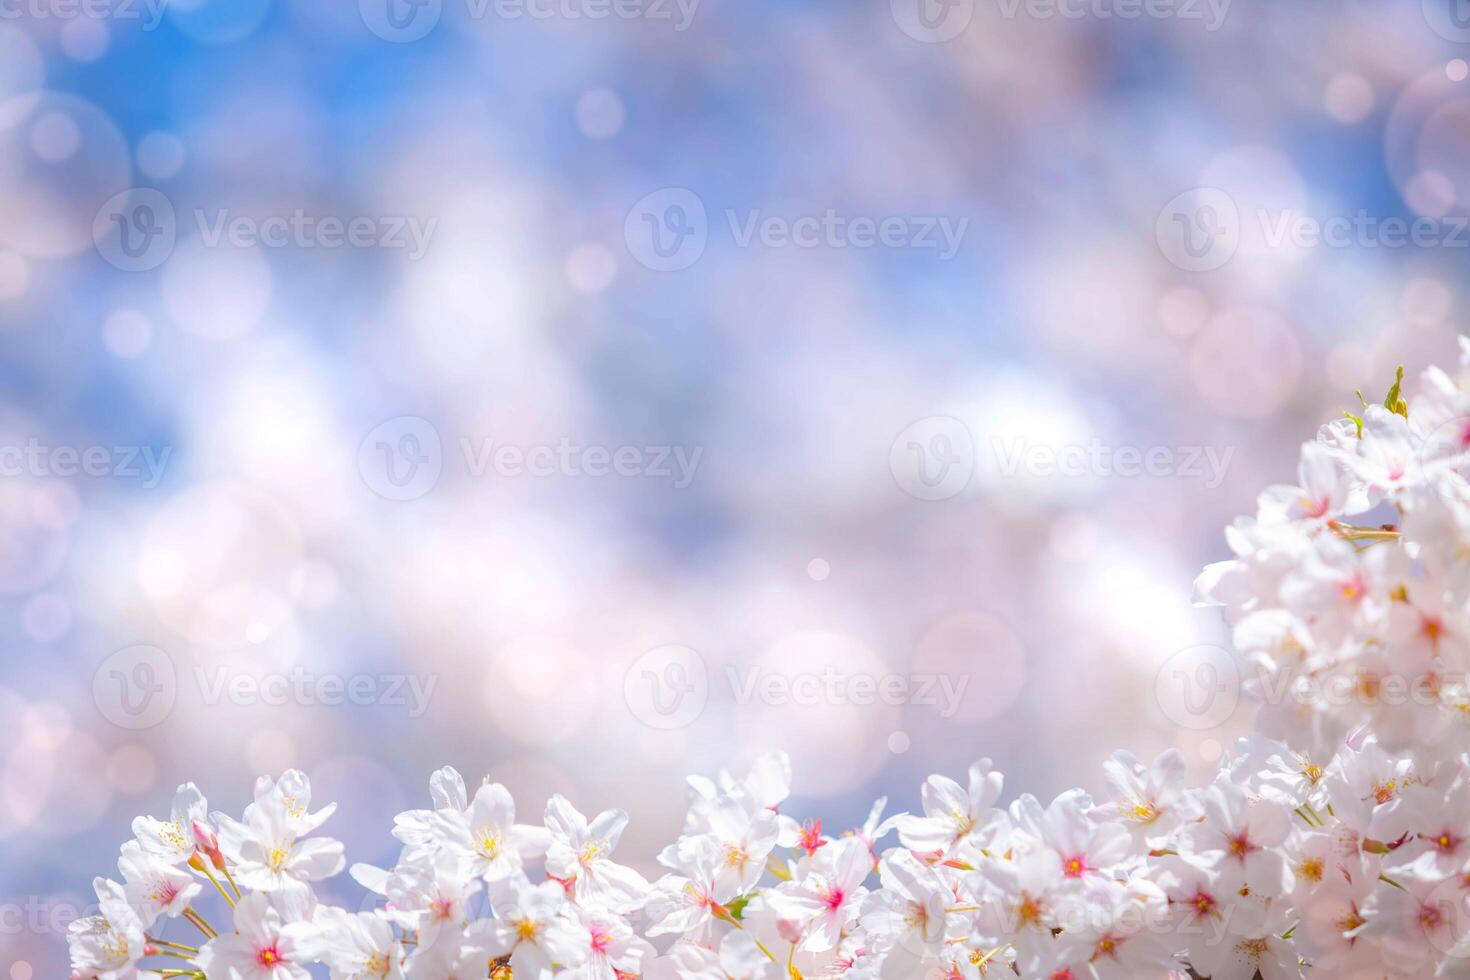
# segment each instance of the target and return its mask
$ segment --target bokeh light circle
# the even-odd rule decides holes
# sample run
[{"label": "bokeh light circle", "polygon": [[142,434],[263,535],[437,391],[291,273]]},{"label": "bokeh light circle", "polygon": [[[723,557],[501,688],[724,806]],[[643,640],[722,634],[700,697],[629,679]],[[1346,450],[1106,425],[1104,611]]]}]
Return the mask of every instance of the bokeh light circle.
[{"label": "bokeh light circle", "polygon": [[185,143],[177,136],[169,132],[156,131],[146,134],[139,142],[136,149],[137,162],[140,172],[146,177],[153,180],[167,180],[177,175],[184,165],[186,154]]},{"label": "bokeh light circle", "polygon": [[211,247],[201,236],[193,236],[179,243],[163,270],[163,297],[168,312],[179,325],[196,336],[213,341],[235,340],[253,331],[268,311],[274,290],[274,279],[271,267],[259,248],[234,246],[222,240]]},{"label": "bokeh light circle", "polygon": [[136,358],[150,346],[153,331],[151,321],[143,314],[135,310],[118,310],[108,316],[102,326],[103,343],[112,354],[125,359]]},{"label": "bokeh light circle", "polygon": [[257,29],[270,11],[272,0],[169,0],[167,7],[168,16],[176,28],[190,37],[205,44],[220,45],[233,43],[247,37]]},{"label": "bokeh light circle", "polygon": [[300,529],[287,510],[271,495],[242,483],[220,482],[197,485],[159,506],[143,529],[139,550],[138,581],[155,614],[177,632],[196,642],[238,647],[248,644],[245,632],[254,621],[280,625],[287,614],[281,596],[289,594],[291,579],[303,556]]},{"label": "bokeh light circle", "polygon": [[68,21],[61,31],[61,45],[66,54],[74,60],[83,63],[90,63],[98,60],[104,56],[110,47],[111,39],[110,31],[104,22],[95,18],[83,16]]},{"label": "bokeh light circle", "polygon": [[[46,498],[38,484],[21,479],[0,479],[0,595],[15,595],[29,592],[45,584],[58,572],[69,550],[70,538],[66,528],[49,519],[45,506]],[[6,438],[0,441],[8,445],[22,445],[25,439]]]},{"label": "bokeh light circle", "polygon": [[1290,326],[1275,312],[1261,308],[1228,310],[1217,316],[1195,340],[1190,356],[1190,375],[1196,387],[1212,408],[1226,415],[1244,418],[1257,418],[1271,415],[1281,408],[1296,391],[1303,370],[1303,354],[1300,342]]},{"label": "bokeh light circle", "polygon": [[614,92],[602,88],[585,92],[578,100],[576,107],[576,116],[579,129],[588,138],[598,140],[610,139],[622,129],[625,119],[625,109],[622,99]]},{"label": "bokeh light circle", "polygon": [[[14,100],[22,96],[38,97],[44,83],[45,67],[43,58],[38,47],[28,34],[11,24],[0,23],[0,105],[8,105],[11,113],[19,112],[26,107]],[[0,117],[0,126],[5,124]]]},{"label": "bokeh light circle", "polygon": [[0,250],[0,301],[15,299],[27,293],[31,280],[31,266],[24,257],[14,251]]},{"label": "bokeh light circle", "polygon": [[128,147],[116,125],[100,108],[76,96],[51,91],[35,95],[23,95],[0,104],[0,244],[30,256],[56,258],[75,254],[92,245],[94,219],[104,203],[131,186],[131,165]]},{"label": "bokeh light circle", "polygon": [[1324,107],[1330,117],[1341,123],[1350,124],[1363,120],[1372,110],[1375,98],[1374,91],[1370,82],[1362,76],[1354,73],[1341,73],[1330,79],[1324,93]]},{"label": "bokeh light circle", "polygon": [[918,643],[913,668],[916,675],[936,678],[932,691],[936,703],[924,707],[950,723],[957,725],[976,725],[1001,717],[1018,702],[1025,688],[1028,673],[1024,648],[1014,631],[999,618],[984,612],[962,611],[947,616],[930,626]]},{"label": "bokeh light circle", "polygon": [[1383,138],[1385,164],[1395,185],[1414,210],[1433,217],[1470,210],[1470,160],[1463,155],[1470,142],[1462,128],[1470,119],[1470,82],[1454,78],[1444,67],[1424,72],[1402,89],[1386,120]]}]

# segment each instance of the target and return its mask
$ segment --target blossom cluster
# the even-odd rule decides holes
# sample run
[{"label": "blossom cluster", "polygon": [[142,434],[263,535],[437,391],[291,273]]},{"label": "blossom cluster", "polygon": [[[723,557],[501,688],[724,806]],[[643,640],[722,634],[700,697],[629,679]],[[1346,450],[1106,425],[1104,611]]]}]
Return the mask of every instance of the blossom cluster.
[{"label": "blossom cluster", "polygon": [[1188,786],[1183,755],[1172,749],[1146,764],[1121,751],[1105,765],[1106,797],[1071,789],[1045,804],[1028,794],[1002,805],[1003,776],[983,759],[959,782],[938,774],[924,782],[916,811],[888,816],[880,799],[863,826],[835,835],[783,813],[792,782],[785,755],[761,756],[747,774],[690,778],[683,833],[657,856],[662,875],[652,881],[618,859],[623,811],[586,816],[559,795],[531,823],[519,823],[512,794],[490,779],[471,790],[452,768],[432,775],[429,807],[398,815],[392,833],[402,848],[392,868],[350,867],[368,897],[356,911],[319,901],[316,884],[347,869],[342,844],[318,834],[333,808],[312,809],[310,782],[299,771],[260,780],[241,819],[211,812],[193,784],[181,786],[168,819],[138,818],[118,864],[122,881],[96,879],[100,914],[75,922],[69,935],[74,980],[175,976],[229,980],[406,978],[410,980],[724,980],[1033,978],[1111,980],[1192,975],[1223,980],[1317,976],[1372,978],[1470,975],[1470,611],[1470,341],[1455,375],[1431,368],[1411,403],[1396,382],[1382,402],[1326,425],[1302,449],[1297,485],[1270,487],[1226,535],[1235,558],[1207,568],[1196,584],[1200,600],[1224,606],[1251,691],[1261,703],[1256,731],[1226,754],[1208,785]]}]

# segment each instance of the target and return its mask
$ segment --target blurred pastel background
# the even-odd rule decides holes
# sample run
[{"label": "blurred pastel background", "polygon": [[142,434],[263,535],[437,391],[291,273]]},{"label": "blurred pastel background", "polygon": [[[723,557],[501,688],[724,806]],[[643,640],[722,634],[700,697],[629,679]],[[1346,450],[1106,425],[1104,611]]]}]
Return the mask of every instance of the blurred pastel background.
[{"label": "blurred pastel background", "polygon": [[[989,756],[1008,773],[1007,796],[1101,786],[1099,765],[1115,747],[1146,757],[1177,745],[1200,775],[1250,722],[1245,706],[1185,725],[1160,673],[1181,650],[1227,642],[1218,614],[1189,605],[1197,567],[1224,556],[1221,528],[1269,482],[1291,482],[1297,444],[1393,371],[1451,359],[1465,310],[1470,174],[1470,37],[1452,3],[1178,3],[1132,18],[1127,0],[1063,4],[918,0],[540,0],[361,0],[8,0],[0,6],[0,962],[10,980],[64,975],[64,920],[85,907],[136,813],[165,814],[175,784],[197,780],[216,808],[238,813],[256,775],[297,765],[342,809],[327,826],[357,860],[390,860],[392,814],[427,802],[427,774],[444,763],[507,783],[530,821],[557,790],[587,811],[622,805],[633,819],[618,855],[645,870],[682,821],[683,781],[784,747],[794,760],[793,816],[856,826],[876,796],[910,809],[922,778]],[[1334,245],[1276,241],[1277,218],[1430,219],[1435,240],[1394,246],[1371,230]],[[1152,474],[1119,475],[1120,449],[1169,451]],[[804,216],[825,221],[821,234],[792,242],[779,228]],[[358,224],[365,240],[333,246],[325,219]],[[926,246],[925,228],[964,229],[954,251]],[[864,242],[857,218],[898,229],[889,242]],[[1083,473],[1034,462],[1088,449]],[[896,696],[855,696],[854,677]]]}]

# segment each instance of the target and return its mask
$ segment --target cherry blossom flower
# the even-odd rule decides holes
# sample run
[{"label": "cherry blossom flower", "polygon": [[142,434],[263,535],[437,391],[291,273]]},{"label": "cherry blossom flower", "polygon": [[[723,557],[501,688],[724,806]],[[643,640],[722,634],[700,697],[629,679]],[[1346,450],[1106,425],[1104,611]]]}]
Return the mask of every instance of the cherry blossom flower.
[{"label": "cherry blossom flower", "polygon": [[1061,793],[1044,811],[1036,799],[1028,794],[1021,797],[1012,805],[1012,819],[1017,829],[1030,835],[1058,855],[1063,875],[1068,878],[1079,879],[1105,871],[1125,858],[1131,847],[1128,831],[1119,823],[1091,821],[1086,816],[1094,809],[1091,799],[1081,789]]},{"label": "cherry blossom flower", "polygon": [[127,902],[134,911],[144,927],[152,927],[161,916],[176,917],[202,892],[202,886],[195,877],[162,859],[147,852],[137,842],[130,842],[123,847],[118,865],[124,877],[124,892]]},{"label": "cherry blossom flower", "polygon": [[1059,856],[1051,849],[1035,846],[1021,850],[1010,859],[987,862],[981,866],[977,925],[982,934],[1008,944],[1023,975],[1036,975],[1052,960],[1052,947],[1066,881]]},{"label": "cherry blossom flower", "polygon": [[404,948],[397,938],[387,916],[377,911],[349,914],[340,909],[328,907],[318,911],[311,924],[317,931],[317,957],[329,966],[333,980],[399,980],[403,977],[402,960]]},{"label": "cherry blossom flower", "polygon": [[405,859],[415,858],[438,849],[439,839],[436,833],[436,815],[440,810],[463,814],[468,808],[468,798],[464,779],[458,771],[451,767],[443,767],[430,776],[430,788],[431,808],[406,811],[397,815],[394,821],[393,835],[405,845]]},{"label": "cherry blossom flower", "polygon": [[811,868],[802,879],[775,893],[770,898],[772,907],[802,924],[802,945],[804,949],[820,952],[836,948],[844,930],[856,916],[867,893],[863,884],[873,869],[866,846],[860,841],[849,838],[834,843],[818,852],[812,859]]},{"label": "cherry blossom flower", "polygon": [[327,838],[298,839],[298,829],[312,822],[291,811],[283,799],[268,791],[246,809],[244,823],[222,815],[218,817],[220,846],[235,869],[234,876],[240,886],[267,891],[282,889],[305,893],[310,891],[310,883],[338,874],[345,865],[344,849],[340,842]]},{"label": "cherry blossom flower", "polygon": [[579,902],[601,905],[616,911],[630,911],[642,905],[650,886],[636,871],[611,861],[611,856],[629,819],[621,809],[601,812],[590,822],[563,797],[556,795],[547,803],[546,824],[552,838],[545,857],[548,873],[565,881],[570,881]]},{"label": "cherry blossom flower", "polygon": [[1263,980],[1291,980],[1302,977],[1299,955],[1292,942],[1284,937],[1292,925],[1283,907],[1269,911],[1256,935],[1231,934],[1218,943],[1197,944],[1191,948],[1193,966],[1212,980],[1252,980],[1258,976]]},{"label": "cherry blossom flower", "polygon": [[673,872],[655,882],[644,910],[650,921],[647,936],[673,934],[704,945],[712,940],[716,921],[732,919],[726,904],[736,895],[738,882],[725,874],[726,860],[721,843],[710,834],[683,838],[660,854],[659,861]]},{"label": "cherry blossom flower", "polygon": [[873,942],[888,951],[889,969],[894,971],[903,960],[916,966],[924,959],[938,954],[949,932],[948,908],[954,895],[938,872],[920,862],[909,853],[900,851],[885,858],[880,865],[879,874],[882,887],[868,895],[862,904],[861,925]]},{"label": "cherry blossom flower", "polygon": [[[408,958],[403,971],[406,980],[479,980],[486,975],[492,955],[487,935],[495,920],[477,920],[460,933],[443,932],[429,945],[419,944]],[[527,968],[524,975],[535,980],[548,974]]]},{"label": "cherry blossom flower", "polygon": [[147,949],[143,923],[131,906],[122,887],[115,882],[99,878],[93,883],[101,910],[100,914],[77,919],[68,925],[68,940],[73,977],[79,980],[133,980],[138,977],[153,980],[158,974],[137,966]]},{"label": "cherry blossom flower", "polygon": [[173,801],[170,818],[165,822],[142,815],[134,820],[132,829],[139,845],[146,854],[177,865],[186,862],[205,844],[212,842],[214,834],[209,821],[206,799],[192,782],[179,786]]},{"label": "cherry blossom flower", "polygon": [[1342,466],[1340,455],[1323,442],[1310,442],[1302,446],[1298,475],[1299,484],[1295,486],[1272,486],[1263,491],[1258,502],[1258,518],[1264,523],[1297,522],[1321,524],[1337,515],[1357,513],[1368,509],[1367,493]]},{"label": "cherry blossom flower", "polygon": [[385,879],[382,893],[387,900],[391,919],[408,931],[417,933],[420,946],[433,945],[443,930],[458,932],[470,917],[470,903],[483,886],[481,880],[471,877],[464,865],[455,854],[445,851],[430,857],[418,857],[402,861]]},{"label": "cherry blossom flower", "polygon": [[943,775],[932,775],[924,784],[922,794],[924,815],[900,818],[897,823],[900,840],[909,848],[923,852],[946,853],[973,839],[984,830],[993,817],[993,807],[1002,790],[1003,776],[992,768],[989,758],[974,763],[969,772],[968,790]]},{"label": "cherry blossom flower", "polygon": [[294,834],[302,836],[312,833],[322,825],[336,811],[336,803],[330,804],[315,813],[310,812],[312,794],[309,780],[301,771],[292,769],[285,772],[278,781],[268,776],[259,778],[254,789],[255,806],[262,808],[272,809],[284,815],[285,822]]},{"label": "cherry blossom flower", "polygon": [[[725,980],[737,974],[728,974],[722,967],[719,954],[713,950],[687,942],[681,942],[675,944],[668,952],[647,964],[643,977],[647,980]],[[773,964],[766,958],[765,963],[774,968]]]},{"label": "cherry blossom flower", "polygon": [[433,814],[431,836],[440,848],[450,853],[462,862],[466,874],[494,881],[513,876],[521,870],[525,861],[545,854],[550,836],[541,828],[516,824],[514,802],[508,790],[498,783],[486,783],[479,788],[467,808],[462,810],[452,806],[439,809]]},{"label": "cherry blossom flower", "polygon": [[1357,934],[1380,944],[1386,960],[1405,973],[1433,971],[1431,965],[1460,949],[1470,929],[1464,886],[1456,877],[1447,878],[1437,871],[1434,855],[1425,854],[1412,863],[1386,867],[1385,873],[1397,887],[1374,888],[1362,904],[1362,917],[1365,921]]},{"label": "cherry blossom flower", "polygon": [[1130,752],[1118,751],[1104,764],[1104,774],[1115,797],[1113,802],[1093,807],[1088,814],[1097,821],[1117,820],[1133,836],[1135,844],[1152,848],[1162,846],[1192,811],[1185,798],[1185,762],[1179,750],[1168,750],[1160,755],[1150,767],[1144,767]]},{"label": "cherry blossom flower", "polygon": [[575,959],[576,949],[565,928],[560,928],[567,911],[566,896],[560,883],[548,881],[533,885],[523,876],[517,876],[492,885],[495,918],[475,924],[481,931],[484,946],[493,957],[509,957],[513,975],[534,980],[551,974],[553,961],[569,962]]},{"label": "cherry blossom flower", "polygon": [[222,980],[311,980],[306,966],[315,960],[315,952],[320,946],[318,929],[309,922],[284,922],[281,914],[264,892],[245,896],[234,910],[234,932],[223,934],[202,947],[197,957],[198,966],[212,978],[218,977]]},{"label": "cherry blossom flower", "polygon": [[636,935],[628,924],[615,914],[602,910],[582,909],[577,920],[559,921],[554,929],[556,948],[566,951],[565,968],[557,975],[564,980],[620,980],[624,977],[636,977],[641,972],[642,964],[653,959],[654,949],[647,941]]},{"label": "cherry blossom flower", "polygon": [[1290,812],[1283,806],[1265,799],[1252,801],[1239,786],[1218,781],[1201,794],[1200,803],[1204,815],[1200,824],[1192,831],[1193,843],[1200,853],[1221,855],[1221,863],[1239,875],[1245,887],[1258,897],[1275,897],[1285,890],[1289,881],[1287,865],[1281,847],[1291,830]]}]

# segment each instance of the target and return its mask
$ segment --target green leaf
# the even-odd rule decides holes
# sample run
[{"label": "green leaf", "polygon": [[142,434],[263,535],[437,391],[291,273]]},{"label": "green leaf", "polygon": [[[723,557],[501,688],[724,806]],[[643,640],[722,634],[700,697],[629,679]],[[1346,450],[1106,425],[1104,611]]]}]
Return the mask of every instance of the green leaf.
[{"label": "green leaf", "polygon": [[1361,417],[1344,410],[1343,416],[1355,422],[1356,426],[1356,434],[1358,438],[1362,437],[1363,422]]},{"label": "green leaf", "polygon": [[1385,408],[1408,419],[1408,406],[1401,393],[1404,372],[1404,368],[1401,364],[1397,369],[1396,378],[1385,396],[1383,403]]}]

